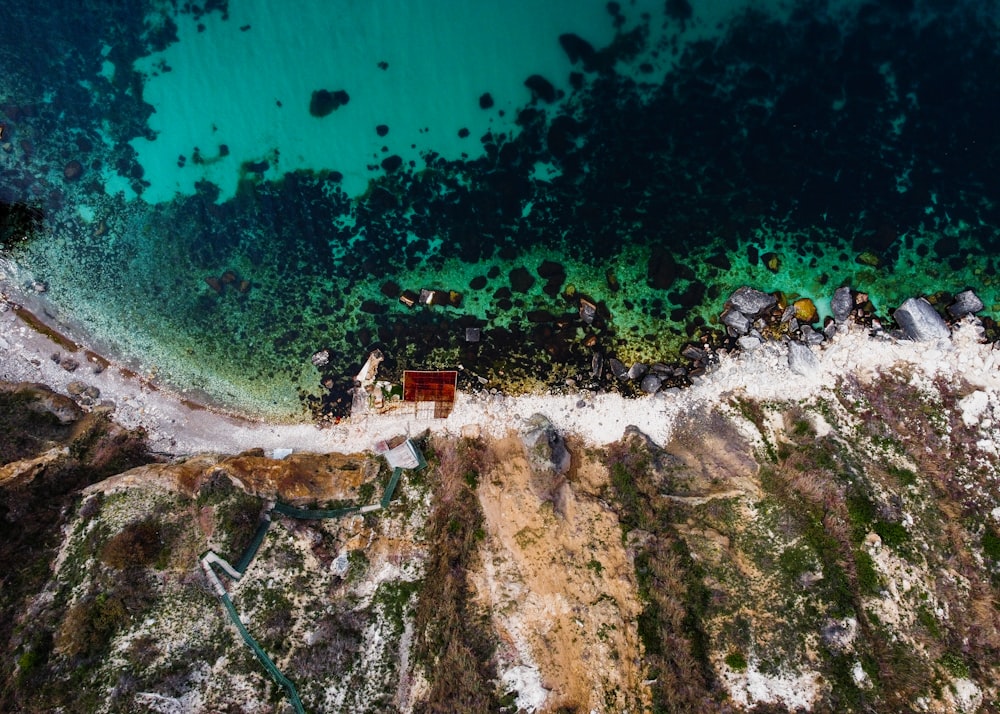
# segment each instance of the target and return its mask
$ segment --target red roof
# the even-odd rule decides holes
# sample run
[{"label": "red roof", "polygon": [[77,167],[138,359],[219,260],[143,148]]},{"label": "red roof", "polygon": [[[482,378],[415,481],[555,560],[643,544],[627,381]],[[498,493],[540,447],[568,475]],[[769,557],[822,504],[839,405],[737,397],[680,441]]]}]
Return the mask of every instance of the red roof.
[{"label": "red roof", "polygon": [[446,417],[450,411],[455,399],[457,376],[457,371],[448,370],[446,371],[404,371],[403,378],[403,401],[408,402],[433,402],[437,404],[434,415]]},{"label": "red roof", "polygon": [[455,398],[457,375],[457,371],[404,371],[403,379],[404,401],[438,401],[453,402]]}]

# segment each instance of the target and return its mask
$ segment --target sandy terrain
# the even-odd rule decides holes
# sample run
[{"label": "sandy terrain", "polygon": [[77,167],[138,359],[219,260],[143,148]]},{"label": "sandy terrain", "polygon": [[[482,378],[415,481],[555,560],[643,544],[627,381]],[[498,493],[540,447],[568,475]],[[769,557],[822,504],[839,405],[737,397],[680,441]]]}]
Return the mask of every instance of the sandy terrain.
[{"label": "sandy terrain", "polygon": [[482,569],[472,576],[479,597],[486,607],[503,642],[499,659],[503,682],[517,685],[519,707],[598,712],[642,710],[640,703],[631,699],[643,691],[641,670],[634,656],[640,649],[635,619],[643,609],[638,599],[633,565],[625,551],[617,518],[599,498],[608,480],[605,466],[573,444],[575,466],[560,490],[560,509],[554,509],[551,501],[542,500],[532,487],[532,473],[521,440],[511,437],[493,443],[495,463],[478,486],[487,535],[482,552]]},{"label": "sandy terrain", "polygon": [[[505,435],[534,413],[544,413],[558,429],[600,445],[619,439],[628,425],[635,425],[662,446],[668,439],[677,416],[729,393],[742,393],[761,399],[804,398],[834,383],[837,377],[851,372],[861,377],[898,363],[910,364],[929,374],[963,375],[972,385],[989,390],[1000,390],[1000,354],[992,345],[981,343],[978,322],[968,318],[955,329],[952,339],[928,344],[873,336],[856,326],[815,351],[821,367],[811,376],[796,375],[788,369],[786,347],[772,342],[752,352],[722,356],[719,368],[689,389],[629,400],[615,394],[536,395],[517,397],[461,393],[448,419],[418,419],[413,413],[357,418],[323,430],[311,424],[274,424],[255,422],[198,407],[180,396],[155,387],[113,364],[95,374],[94,357],[78,344],[76,351],[26,324],[12,303],[0,301],[0,380],[42,382],[65,394],[71,382],[81,381],[100,390],[99,400],[114,408],[115,419],[124,426],[146,428],[154,451],[183,456],[202,452],[235,453],[255,447],[267,450],[286,448],[298,451],[355,453],[370,449],[377,440],[399,433],[417,434],[426,428],[457,434],[470,425],[496,437]],[[75,371],[68,371],[51,358],[56,352],[71,357],[80,364]]]}]

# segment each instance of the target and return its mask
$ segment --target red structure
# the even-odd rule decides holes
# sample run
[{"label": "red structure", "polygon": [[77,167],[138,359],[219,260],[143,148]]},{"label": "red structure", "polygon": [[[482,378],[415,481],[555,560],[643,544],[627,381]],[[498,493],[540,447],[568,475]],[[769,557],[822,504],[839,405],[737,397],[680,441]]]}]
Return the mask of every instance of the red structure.
[{"label": "red structure", "polygon": [[444,371],[403,371],[403,402],[416,403],[418,413],[423,409],[432,409],[434,418],[447,418],[453,408],[455,399],[457,379],[457,371],[451,370]]}]

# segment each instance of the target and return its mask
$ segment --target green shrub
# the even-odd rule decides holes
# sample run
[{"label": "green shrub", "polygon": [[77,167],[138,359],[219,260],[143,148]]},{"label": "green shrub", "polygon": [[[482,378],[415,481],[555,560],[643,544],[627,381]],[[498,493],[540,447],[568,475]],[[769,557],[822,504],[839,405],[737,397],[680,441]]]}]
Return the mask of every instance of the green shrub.
[{"label": "green shrub", "polygon": [[866,496],[852,489],[846,500],[848,518],[852,528],[852,535],[857,540],[863,538],[869,525],[877,516],[877,510],[874,503]]},{"label": "green shrub", "polygon": [[222,471],[216,471],[212,472],[207,480],[203,483],[198,492],[197,497],[197,505],[200,506],[218,504],[238,492],[238,489],[229,477]]},{"label": "green shrub", "polygon": [[637,618],[638,633],[642,642],[645,654],[647,657],[655,655],[659,655],[663,654],[659,628],[659,606],[654,602],[649,602]]},{"label": "green shrub", "polygon": [[857,573],[859,590],[862,594],[875,595],[879,593],[881,589],[881,582],[872,557],[865,551],[859,550],[855,552],[855,558]]},{"label": "green shrub", "polygon": [[984,553],[988,558],[996,561],[1000,561],[1000,537],[991,529],[987,529],[982,536],[982,545]]},{"label": "green shrub", "polygon": [[746,670],[748,666],[748,663],[743,653],[735,649],[725,656],[725,662],[728,667],[734,671],[738,672],[742,672]]},{"label": "green shrub", "polygon": [[917,475],[911,470],[890,465],[886,470],[892,476],[896,477],[902,486],[910,486],[915,484],[917,480]]},{"label": "green shrub", "polygon": [[815,560],[811,552],[808,547],[800,546],[788,546],[780,555],[778,561],[781,570],[788,580],[794,581],[800,576],[815,567]]},{"label": "green shrub", "polygon": [[70,608],[62,624],[56,640],[57,649],[72,657],[80,656],[89,657],[101,653],[107,646],[111,638],[128,620],[128,614],[122,601],[115,597],[109,597],[103,593],[96,596],[85,598]]},{"label": "green shrub", "polygon": [[902,524],[884,521],[876,521],[873,526],[874,532],[878,534],[881,539],[883,544],[893,547],[899,547],[909,540],[910,534]]},{"label": "green shrub", "polygon": [[374,500],[376,485],[372,480],[364,483],[359,487],[358,494],[358,503],[364,505],[372,503]]},{"label": "green shrub", "polygon": [[257,529],[262,508],[261,500],[238,489],[232,496],[221,503],[216,508],[216,521],[218,528],[216,536],[221,542],[221,550],[232,558],[238,558],[243,552],[252,539]]},{"label": "green shrub", "polygon": [[940,664],[954,677],[959,678],[968,678],[970,673],[969,667],[959,655],[949,652],[943,655],[939,660]]},{"label": "green shrub", "polygon": [[940,639],[942,635],[941,629],[937,619],[929,607],[925,605],[920,605],[916,611],[917,621],[930,635],[936,639]]}]

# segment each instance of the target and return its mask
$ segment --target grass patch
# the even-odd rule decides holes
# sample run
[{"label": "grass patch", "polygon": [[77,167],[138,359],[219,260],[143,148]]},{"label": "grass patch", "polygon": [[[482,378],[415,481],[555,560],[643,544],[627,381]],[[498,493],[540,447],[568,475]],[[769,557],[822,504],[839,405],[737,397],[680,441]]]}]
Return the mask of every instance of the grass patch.
[{"label": "grass patch", "polygon": [[735,650],[727,654],[724,661],[729,668],[737,672],[745,672],[748,666],[748,663],[743,653],[739,651]]},{"label": "grass patch", "polygon": [[910,469],[898,467],[889,464],[886,468],[887,473],[897,479],[902,486],[907,487],[915,485],[917,481],[917,474]]},{"label": "grass patch", "polygon": [[958,678],[968,678],[970,674],[969,667],[962,657],[953,653],[949,652],[940,657],[939,662],[944,669],[953,677]]},{"label": "grass patch", "polygon": [[784,549],[778,559],[779,568],[788,581],[794,582],[802,575],[815,569],[818,565],[810,548],[798,545],[793,545]]},{"label": "grass patch", "polygon": [[608,460],[612,496],[624,534],[637,528],[649,531],[652,537],[637,551],[634,562],[640,598],[644,601],[644,608],[637,621],[648,679],[652,679],[653,711],[712,711],[714,674],[708,656],[708,640],[703,626],[711,600],[702,569],[691,556],[686,544],[673,527],[670,506],[659,497],[666,476],[653,466],[653,447],[636,435],[617,443],[609,449]]},{"label": "grass patch", "polygon": [[858,588],[861,593],[865,595],[877,595],[881,591],[882,583],[872,558],[865,550],[855,550],[855,561],[857,572],[858,584]]}]

